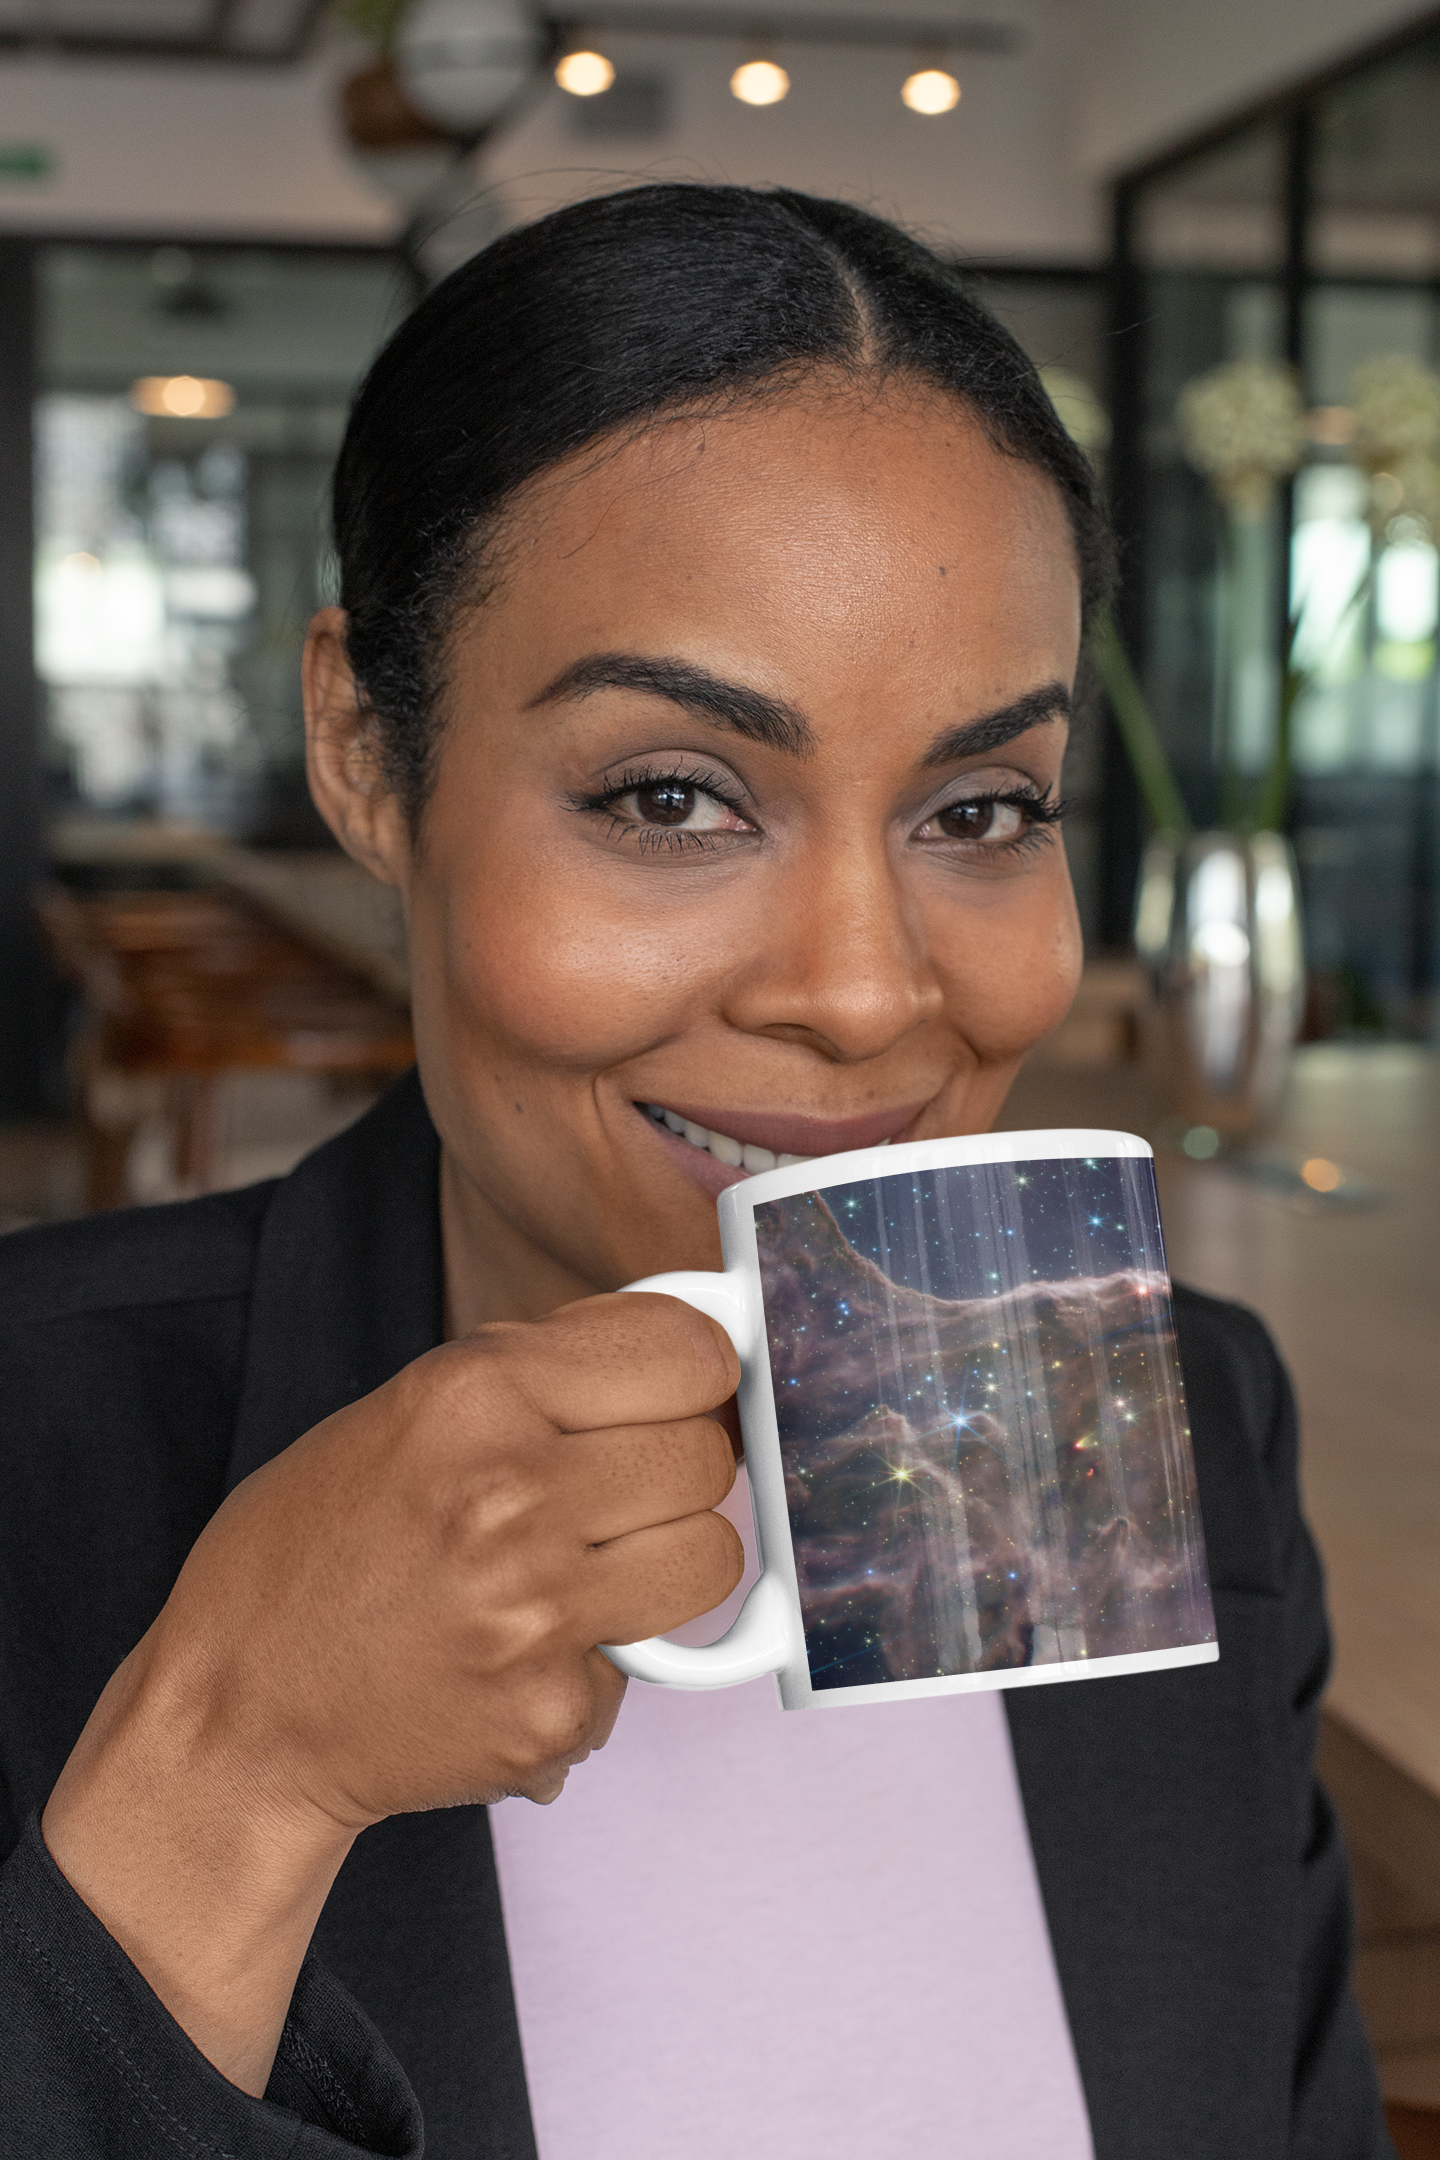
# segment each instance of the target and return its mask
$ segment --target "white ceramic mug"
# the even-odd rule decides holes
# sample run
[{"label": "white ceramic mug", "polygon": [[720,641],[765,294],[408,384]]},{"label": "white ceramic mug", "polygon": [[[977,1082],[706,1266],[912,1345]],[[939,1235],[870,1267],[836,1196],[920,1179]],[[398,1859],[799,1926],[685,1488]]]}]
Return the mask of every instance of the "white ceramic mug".
[{"label": "white ceramic mug", "polygon": [[626,1287],[677,1296],[724,1325],[741,1360],[740,1413],[762,1571],[729,1633],[705,1648],[652,1640],[606,1649],[622,1672],[660,1685],[709,1689],[774,1673],[784,1709],[831,1706],[1142,1671],[1211,1661],[1218,1655],[1151,1157],[1145,1141],[1123,1133],[1067,1129],[921,1141],[823,1158],[738,1181],[719,1198],[724,1271],[666,1273]]}]

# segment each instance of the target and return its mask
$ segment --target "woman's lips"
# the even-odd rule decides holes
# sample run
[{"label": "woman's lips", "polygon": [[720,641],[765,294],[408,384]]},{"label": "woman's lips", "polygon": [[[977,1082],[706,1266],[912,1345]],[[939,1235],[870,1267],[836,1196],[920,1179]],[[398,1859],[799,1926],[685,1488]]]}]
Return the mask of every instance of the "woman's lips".
[{"label": "woman's lips", "polygon": [[636,1103],[636,1108],[691,1177],[713,1196],[750,1175],[819,1156],[885,1144],[905,1130],[920,1113],[923,1103],[846,1119],[822,1119],[796,1115],[732,1112],[691,1104]]}]

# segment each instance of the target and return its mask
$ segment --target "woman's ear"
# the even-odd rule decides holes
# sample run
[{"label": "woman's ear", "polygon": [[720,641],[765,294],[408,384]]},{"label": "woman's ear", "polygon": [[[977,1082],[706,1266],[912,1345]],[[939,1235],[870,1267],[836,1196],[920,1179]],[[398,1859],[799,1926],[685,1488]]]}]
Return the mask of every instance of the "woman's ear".
[{"label": "woman's ear", "polygon": [[329,606],[315,614],[308,631],[302,665],[308,783],[315,805],[344,849],[382,882],[404,890],[411,852],[409,827],[403,808],[382,770],[373,718],[361,699],[347,655],[345,611]]}]

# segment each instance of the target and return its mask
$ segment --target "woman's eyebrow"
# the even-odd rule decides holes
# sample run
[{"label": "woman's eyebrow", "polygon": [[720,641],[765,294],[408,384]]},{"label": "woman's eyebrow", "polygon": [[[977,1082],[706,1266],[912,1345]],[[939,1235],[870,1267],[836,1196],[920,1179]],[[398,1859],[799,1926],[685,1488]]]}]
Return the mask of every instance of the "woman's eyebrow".
[{"label": "woman's eyebrow", "polygon": [[1062,683],[1055,681],[1026,694],[994,712],[942,733],[934,740],[921,761],[923,767],[941,766],[998,749],[1039,724],[1071,719],[1073,710],[1070,693]]},{"label": "woman's eyebrow", "polygon": [[699,717],[769,747],[803,758],[815,748],[815,734],[807,718],[797,708],[748,686],[727,682],[697,665],[675,658],[602,653],[587,656],[568,667],[528,703],[528,711],[553,702],[579,700],[607,688],[636,690],[669,700]]}]

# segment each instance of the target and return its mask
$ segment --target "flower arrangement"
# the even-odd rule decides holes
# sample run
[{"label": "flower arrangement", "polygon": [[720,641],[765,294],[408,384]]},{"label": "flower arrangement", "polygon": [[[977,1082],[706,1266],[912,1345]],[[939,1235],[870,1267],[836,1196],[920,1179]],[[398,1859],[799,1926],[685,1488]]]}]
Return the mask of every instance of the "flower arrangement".
[{"label": "flower arrangement", "polygon": [[[1241,527],[1255,524],[1270,507],[1277,484],[1297,472],[1307,448],[1308,424],[1297,375],[1285,364],[1252,359],[1223,363],[1185,385],[1175,414],[1187,458],[1209,481],[1218,502]],[[1440,375],[1397,356],[1363,362],[1353,378],[1353,412],[1346,414],[1349,455],[1371,478],[1372,525],[1379,543],[1402,510],[1440,534]],[[1161,736],[1112,618],[1107,613],[1096,626],[1089,651],[1105,689],[1151,824],[1159,832],[1188,833],[1193,825]],[[1295,706],[1318,665],[1300,666],[1295,659],[1299,614],[1293,617],[1282,660],[1274,745],[1268,768],[1247,791],[1229,771],[1224,791],[1237,829],[1249,833],[1277,829],[1283,821],[1291,784],[1291,740]],[[1046,369],[1041,377],[1068,432],[1093,458],[1108,440],[1108,419],[1090,387],[1061,369]],[[1334,626],[1333,640],[1343,637],[1368,599],[1373,573],[1367,571]]]},{"label": "flower arrangement", "polygon": [[1294,474],[1303,459],[1306,443],[1305,410],[1295,371],[1280,363],[1244,358],[1217,366],[1186,385],[1177,403],[1176,416],[1185,453],[1191,464],[1209,479],[1219,499],[1240,518],[1251,522],[1262,517],[1270,505],[1277,482]]}]

